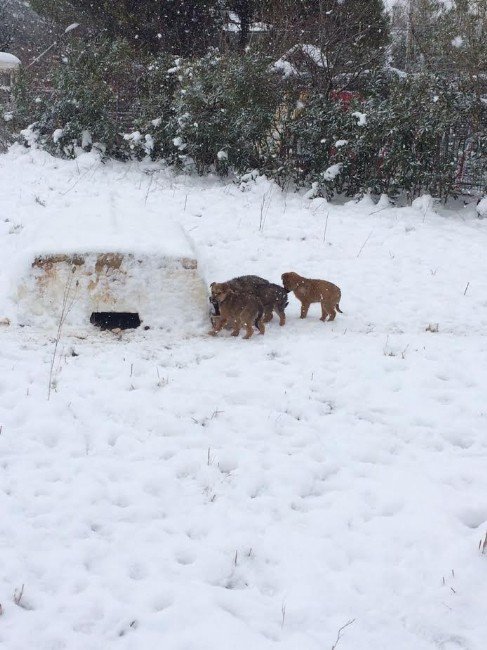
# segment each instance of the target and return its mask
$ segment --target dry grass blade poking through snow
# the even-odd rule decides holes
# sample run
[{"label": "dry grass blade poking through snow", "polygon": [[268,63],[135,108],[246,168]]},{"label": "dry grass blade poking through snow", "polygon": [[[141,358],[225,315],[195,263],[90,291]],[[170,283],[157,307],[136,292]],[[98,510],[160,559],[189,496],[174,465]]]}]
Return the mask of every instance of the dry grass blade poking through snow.
[{"label": "dry grass blade poking through snow", "polygon": [[373,230],[371,230],[362,245],[356,256],[358,258],[366,245],[368,241],[373,233]]},{"label": "dry grass blade poking through snow", "polygon": [[24,585],[23,583],[20,589],[15,589],[14,592],[13,598],[14,602],[17,606],[21,607],[23,606],[21,603],[24,590]]},{"label": "dry grass blade poking through snow", "polygon": [[259,231],[263,233],[265,224],[271,203],[272,196],[272,192],[273,186],[272,188],[272,184],[262,197],[260,208]]},{"label": "dry grass blade poking through snow", "polygon": [[73,288],[74,275],[76,271],[76,266],[72,266],[71,274],[68,278],[64,289],[62,307],[58,325],[54,348],[50,367],[48,391],[47,399],[50,400],[51,391],[53,384],[53,374],[56,357],[63,326],[68,315],[73,306],[76,294],[76,289],[79,284],[78,280],[76,281],[73,294],[71,296],[71,292]]},{"label": "dry grass blade poking through snow", "polygon": [[331,649],[332,650],[336,650],[337,647],[342,636],[342,633],[346,628],[354,623],[356,619],[351,619],[340,628],[339,628],[335,642]]}]

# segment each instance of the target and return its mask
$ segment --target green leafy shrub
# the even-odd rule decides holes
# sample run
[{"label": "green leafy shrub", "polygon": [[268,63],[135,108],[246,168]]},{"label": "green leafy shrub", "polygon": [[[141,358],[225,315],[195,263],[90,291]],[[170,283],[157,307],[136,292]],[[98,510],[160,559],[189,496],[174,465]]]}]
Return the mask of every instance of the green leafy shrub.
[{"label": "green leafy shrub", "polygon": [[16,91],[17,101],[16,120],[31,124],[37,135],[37,143],[52,153],[74,158],[78,150],[97,146],[105,156],[126,159],[130,151],[123,137],[124,123],[129,124],[137,110],[134,99],[138,70],[133,65],[130,50],[123,41],[110,41],[102,39],[89,44],[81,42],[68,46],[58,67],[53,70],[42,93],[38,93],[26,73],[20,80]]},{"label": "green leafy shrub", "polygon": [[278,77],[271,69],[269,60],[261,55],[251,54],[222,56],[214,51],[201,59],[184,64],[181,74],[181,83],[175,95],[174,104],[175,115],[173,141],[179,152],[175,160],[181,162],[193,161],[199,174],[214,169],[219,173],[225,173],[230,167],[239,172],[255,168],[266,169],[273,152],[271,135],[276,117],[276,112],[282,100],[283,90]]}]

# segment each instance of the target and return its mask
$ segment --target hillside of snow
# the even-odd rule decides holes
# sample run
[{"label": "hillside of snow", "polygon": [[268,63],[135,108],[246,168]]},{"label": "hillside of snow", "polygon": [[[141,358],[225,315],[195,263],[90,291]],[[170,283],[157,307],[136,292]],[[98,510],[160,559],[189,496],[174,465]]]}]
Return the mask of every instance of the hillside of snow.
[{"label": "hillside of snow", "polygon": [[[44,153],[15,147],[0,157],[0,324],[1,355],[0,371],[0,648],[46,650],[250,650],[484,650],[487,640],[487,558],[478,548],[487,531],[487,222],[476,218],[474,209],[442,210],[423,197],[411,207],[399,208],[367,199],[340,205],[281,191],[263,178],[243,183],[178,176],[153,164],[104,163],[89,153],[73,161],[56,160]],[[318,305],[312,306],[307,320],[299,320],[299,303],[291,294],[285,328],[272,321],[263,336],[235,340],[225,331],[212,339],[204,327],[197,337],[140,328],[120,335],[87,327],[62,335],[55,350],[56,328],[16,326],[16,288],[26,251],[44,245],[39,235],[68,219],[82,236],[96,212],[140,219],[148,213],[177,220],[191,237],[207,284],[250,272],[277,282],[286,270],[329,280],[342,288],[342,311],[333,323],[320,323]],[[50,374],[53,392],[47,401]]]}]

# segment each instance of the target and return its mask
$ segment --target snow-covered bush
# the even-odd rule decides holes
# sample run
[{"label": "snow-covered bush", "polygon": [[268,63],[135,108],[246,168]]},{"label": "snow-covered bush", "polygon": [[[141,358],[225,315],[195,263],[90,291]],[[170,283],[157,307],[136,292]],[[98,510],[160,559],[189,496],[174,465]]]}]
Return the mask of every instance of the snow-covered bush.
[{"label": "snow-covered bush", "polygon": [[175,162],[193,161],[199,174],[214,168],[219,173],[225,173],[230,167],[239,172],[257,168],[264,171],[272,154],[269,140],[283,90],[278,75],[272,71],[267,57],[250,53],[242,55],[222,55],[213,51],[203,58],[184,64],[181,73],[181,82],[174,99],[173,141],[178,150]]},{"label": "snow-covered bush", "polygon": [[442,86],[432,75],[419,75],[405,79],[400,79],[391,84],[389,95],[385,98],[375,98],[369,101],[374,122],[372,127],[379,135],[381,147],[374,185],[382,192],[394,194],[404,190],[413,197],[427,192],[442,199],[455,193],[457,159],[459,152],[452,140],[459,119],[468,123],[468,116],[461,116],[461,107],[458,103],[458,96],[447,87]]},{"label": "snow-covered bush", "polygon": [[320,193],[330,196],[336,193],[346,192],[352,194],[367,188],[368,175],[365,171],[371,163],[374,151],[366,137],[365,125],[366,117],[357,118],[353,106],[345,105],[339,98],[327,96],[322,93],[311,93],[304,98],[297,100],[295,109],[286,113],[283,120],[282,129],[281,165],[276,171],[282,180],[290,180],[298,186],[309,186],[316,183]]},{"label": "snow-covered bush", "polygon": [[9,124],[12,118],[12,113],[6,110],[6,107],[2,106],[2,104],[0,101],[0,152],[4,152],[7,148],[11,141],[11,137],[10,133]]},{"label": "snow-covered bush", "polygon": [[351,195],[368,191],[393,196],[403,192],[411,198],[427,193],[443,200],[458,193],[462,177],[461,170],[468,166],[469,174],[477,174],[479,187],[485,183],[485,147],[481,144],[487,141],[487,107],[471,95],[426,74],[390,80],[386,86],[382,78],[375,87],[370,83],[367,96],[356,93],[352,102],[343,102],[338,96],[310,92],[284,120],[284,146],[281,150],[282,164],[278,173],[301,186],[308,187],[317,182],[322,194],[345,193]]},{"label": "snow-covered bush", "polygon": [[108,157],[127,158],[130,152],[126,142],[121,135],[123,131],[123,120],[131,120],[131,112],[136,111],[129,90],[134,87],[134,69],[129,49],[123,41],[112,41],[101,39],[90,43],[75,42],[66,49],[58,67],[52,72],[47,84],[51,85],[51,91],[38,93],[31,79],[26,75],[21,79],[16,91],[17,99],[16,121],[23,120],[24,124],[33,124],[38,134],[37,144],[56,154],[73,158],[80,149],[96,146]]},{"label": "snow-covered bush", "polygon": [[251,52],[223,55],[214,50],[199,59],[185,60],[166,54],[150,58],[129,48],[125,42],[100,39],[88,44],[78,41],[71,45],[41,89],[29,70],[21,73],[15,89],[15,107],[6,126],[28,145],[41,146],[58,155],[75,156],[78,151],[97,147],[106,156],[122,159],[150,157],[205,172],[213,170],[222,175],[232,168],[238,175],[253,170],[274,178],[281,186],[313,187],[314,195],[371,193],[393,196],[404,192],[410,199],[425,193],[444,200],[457,194],[464,181],[486,192],[487,104],[459,84],[428,73],[412,75],[388,75],[378,70],[363,78],[355,91],[344,91],[307,85],[306,79],[282,76],[265,55]]},{"label": "snow-covered bush", "polygon": [[164,54],[144,62],[143,70],[138,81],[138,100],[139,108],[134,120],[134,129],[142,135],[140,139],[125,137],[130,141],[130,148],[135,156],[140,157],[148,155],[153,159],[166,159],[174,153],[175,149],[173,142],[173,122],[174,114],[173,99],[176,87],[179,83],[179,75],[182,62],[180,58]]}]

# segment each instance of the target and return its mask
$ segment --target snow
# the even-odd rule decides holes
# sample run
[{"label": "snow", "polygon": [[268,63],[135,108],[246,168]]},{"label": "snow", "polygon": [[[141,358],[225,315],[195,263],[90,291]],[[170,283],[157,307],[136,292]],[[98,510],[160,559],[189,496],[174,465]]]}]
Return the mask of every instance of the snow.
[{"label": "snow", "polygon": [[343,163],[338,163],[332,165],[326,169],[323,173],[323,178],[328,181],[333,180],[340,172],[343,165]]},{"label": "snow", "polygon": [[70,24],[64,31],[65,35],[66,34],[74,30],[78,27],[79,27],[79,23],[75,23],[77,22]]},{"label": "snow", "polygon": [[21,61],[15,56],[9,53],[4,52],[0,52],[0,70],[15,70],[21,65]]},{"label": "snow", "polygon": [[319,183],[317,182],[313,182],[310,189],[303,194],[303,198],[308,199],[313,199],[317,196],[319,195]]},{"label": "snow", "polygon": [[30,146],[35,146],[36,141],[38,137],[38,134],[33,123],[26,128],[20,131],[20,133],[25,140],[26,144]]},{"label": "snow", "polygon": [[476,210],[480,218],[487,218],[487,196],[484,196],[478,203],[476,207]]},{"label": "snow", "polygon": [[84,150],[92,145],[92,138],[91,133],[87,130],[82,130],[82,134],[81,146]]},{"label": "snow", "polygon": [[136,130],[135,132],[129,133],[124,134],[124,140],[129,141],[136,143],[138,143],[142,140],[142,136],[140,132],[141,131]]},{"label": "snow", "polygon": [[399,78],[400,78],[404,79],[408,77],[408,73],[402,70],[388,64],[387,64],[385,68],[388,71]]},{"label": "snow", "polygon": [[146,212],[175,218],[192,236],[208,283],[251,272],[278,282],[284,270],[335,281],[342,289],[341,313],[332,324],[319,322],[317,305],[303,322],[292,294],[285,328],[271,321],[265,334],[245,341],[224,334],[214,339],[202,332],[192,337],[157,330],[61,336],[53,366],[51,401],[46,399],[57,328],[46,333],[31,327],[1,326],[0,387],[0,501],[1,505],[0,644],[10,650],[139,650],[162,647],[172,650],[331,649],[345,623],[338,650],[484,650],[486,637],[487,559],[477,548],[487,529],[486,419],[487,343],[487,222],[475,218],[475,209],[424,211],[411,207],[378,209],[370,196],[341,205],[282,191],[262,177],[249,178],[244,191],[230,181],[180,176],[149,163],[103,164],[90,152],[73,161],[53,159],[42,152],[15,147],[0,158],[0,176],[7,191],[0,194],[0,248],[4,262],[0,276],[1,320],[6,313],[10,262],[52,222],[49,232],[61,241],[70,233],[65,218],[85,241],[94,223],[93,213],[123,215],[126,250],[138,234],[135,225]]},{"label": "snow", "polygon": [[64,133],[64,130],[61,128],[59,128],[55,130],[52,135],[52,138],[55,143],[58,143],[60,139],[61,139]]},{"label": "snow", "polygon": [[434,199],[431,195],[425,194],[417,198],[412,201],[412,207],[417,210],[419,210],[423,215],[429,211],[433,211],[435,203]]},{"label": "snow", "polygon": [[[227,15],[228,22],[223,25],[223,31],[236,33],[241,31],[240,19],[237,13],[228,10]],[[268,31],[271,27],[267,23],[259,22],[252,22],[249,26],[249,30],[251,33]]]},{"label": "snow", "polygon": [[281,57],[273,63],[272,67],[276,70],[280,72],[286,77],[299,74],[298,68],[287,60],[296,53],[303,53],[306,57],[310,59],[312,63],[319,67],[326,68],[327,64],[326,58],[323,52],[316,46],[309,44],[297,44],[292,47]]},{"label": "snow", "polygon": [[348,140],[342,139],[335,141],[335,146],[336,148],[340,148],[348,144]]},{"label": "snow", "polygon": [[459,36],[456,36],[451,42],[452,46],[459,48],[463,46],[464,41],[463,37]]},{"label": "snow", "polygon": [[303,44],[301,45],[294,46],[293,51],[296,51],[296,49],[300,49],[303,53],[310,57],[311,60],[319,67],[327,68],[327,65],[325,56],[319,48],[313,45],[309,44]]},{"label": "snow", "polygon": [[221,161],[228,160],[228,154],[226,151],[222,150],[221,150],[217,152],[217,159]]},{"label": "snow", "polygon": [[186,144],[184,143],[182,138],[180,136],[176,136],[178,137],[173,138],[173,143],[179,150],[183,150],[186,148]]},{"label": "snow", "polygon": [[297,74],[296,68],[284,58],[282,57],[274,63],[272,67],[277,71],[282,73],[284,77],[288,77]]},{"label": "snow", "polygon": [[367,125],[366,114],[359,111],[356,111],[351,113],[352,116],[357,118],[357,125],[359,126],[363,126]]},{"label": "snow", "polygon": [[149,155],[153,150],[155,146],[155,141],[152,135],[148,134],[146,134],[144,138],[144,148],[145,152]]},{"label": "snow", "polygon": [[[91,192],[87,189],[80,199],[82,201],[78,211],[68,211],[64,214],[60,211],[52,210],[47,204],[42,217],[30,223],[28,229],[24,222],[24,228],[16,240],[15,255],[35,253],[39,254],[101,252],[112,251],[122,253],[136,253],[157,254],[171,258],[194,257],[194,252],[188,240],[173,219],[178,214],[167,205],[153,206],[144,206],[142,201],[127,203],[125,195]],[[87,154],[78,158],[78,163],[87,175],[96,173],[95,169],[101,165],[96,155]]]}]

